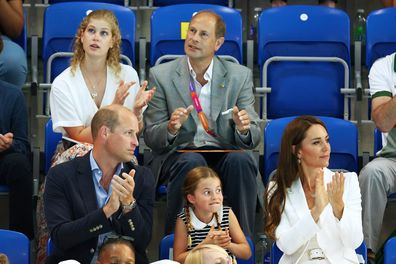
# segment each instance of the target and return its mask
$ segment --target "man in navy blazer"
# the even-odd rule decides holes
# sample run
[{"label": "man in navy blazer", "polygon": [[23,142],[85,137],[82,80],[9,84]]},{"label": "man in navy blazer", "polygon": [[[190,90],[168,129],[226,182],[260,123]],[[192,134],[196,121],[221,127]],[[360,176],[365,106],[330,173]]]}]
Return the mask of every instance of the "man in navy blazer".
[{"label": "man in navy blazer", "polygon": [[181,210],[183,201],[181,190],[185,176],[189,170],[199,166],[211,166],[216,169],[221,179],[226,204],[232,207],[245,234],[253,235],[256,208],[258,167],[251,150],[259,144],[261,134],[258,116],[254,108],[252,73],[248,68],[215,56],[215,52],[221,47],[224,41],[225,27],[223,19],[212,11],[201,11],[194,15],[189,25],[184,46],[186,56],[151,68],[149,82],[151,87],[156,87],[156,92],[144,113],[145,127],[144,135],[146,144],[153,150],[153,158],[150,164],[159,182],[167,181],[167,215],[165,233],[171,233],[174,227],[176,216]]},{"label": "man in navy blazer", "polygon": [[132,241],[136,251],[136,263],[149,263],[145,251],[151,238],[153,216],[152,213],[155,193],[154,178],[150,170],[140,166],[134,166],[130,161],[138,144],[138,122],[136,116],[128,109],[119,105],[111,105],[99,110],[93,118],[91,126],[94,143],[93,150],[84,156],[56,166],[50,169],[47,177],[44,195],[44,201],[45,215],[54,249],[52,255],[48,258],[47,263],[57,263],[62,260],[69,259],[74,259],[82,263],[95,263],[98,256],[98,248],[107,237],[116,235],[126,237]]}]

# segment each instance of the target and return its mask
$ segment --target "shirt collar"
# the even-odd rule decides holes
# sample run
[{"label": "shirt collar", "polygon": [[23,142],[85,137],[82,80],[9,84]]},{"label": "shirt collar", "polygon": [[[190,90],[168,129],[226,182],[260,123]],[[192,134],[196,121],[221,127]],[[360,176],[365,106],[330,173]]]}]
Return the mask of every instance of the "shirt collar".
[{"label": "shirt collar", "polygon": [[[93,156],[93,152],[91,149],[90,154],[90,164],[92,173],[94,173],[94,175],[98,175],[97,171],[98,172],[100,172],[100,176],[98,180],[100,180],[101,176],[102,176],[102,172],[96,161]],[[119,175],[121,171],[124,167],[123,163],[121,161],[117,167],[116,171],[115,172],[116,175]]]},{"label": "shirt collar", "polygon": [[[214,61],[212,57],[211,64],[210,62],[209,66],[204,75],[204,79],[207,81],[210,81],[212,79],[213,67],[213,63]],[[189,72],[191,76],[195,79],[196,79],[196,74],[193,69],[190,62],[188,57],[187,56],[187,61],[189,69]]]}]

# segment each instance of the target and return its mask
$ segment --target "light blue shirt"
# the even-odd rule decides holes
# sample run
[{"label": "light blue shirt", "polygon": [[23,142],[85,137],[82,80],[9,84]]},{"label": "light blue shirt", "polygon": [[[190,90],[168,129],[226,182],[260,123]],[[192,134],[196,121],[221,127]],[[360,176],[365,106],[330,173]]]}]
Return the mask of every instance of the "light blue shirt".
[{"label": "light blue shirt", "polygon": [[[105,190],[100,183],[101,178],[103,174],[102,170],[100,168],[95,160],[93,156],[93,151],[91,151],[90,154],[90,164],[95,190],[97,201],[98,208],[102,208],[108,201],[111,195],[112,191],[112,186],[110,183],[108,191]],[[91,259],[91,264],[95,264],[97,260],[98,256],[98,250],[100,246],[103,242],[106,237],[110,234],[116,234],[113,232],[110,232],[99,235],[98,240],[98,242],[96,250],[92,260]],[[115,172],[116,176],[117,174],[118,176],[123,168],[123,165],[124,164],[120,163],[117,168]]]}]

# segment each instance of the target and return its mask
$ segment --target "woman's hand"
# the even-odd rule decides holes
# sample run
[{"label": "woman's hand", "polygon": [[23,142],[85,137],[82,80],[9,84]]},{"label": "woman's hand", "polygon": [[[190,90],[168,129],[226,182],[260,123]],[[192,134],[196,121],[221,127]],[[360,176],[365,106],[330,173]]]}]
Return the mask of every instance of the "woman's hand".
[{"label": "woman's hand", "polygon": [[146,90],[148,83],[147,81],[144,81],[139,89],[139,90],[136,95],[135,100],[133,111],[136,116],[139,117],[142,113],[142,108],[145,107],[152,98],[154,95],[156,89],[153,87],[152,89],[148,90]]},{"label": "woman's hand", "polygon": [[329,202],[328,195],[324,187],[324,173],[323,169],[319,169],[316,176],[315,181],[315,204],[311,211],[311,213],[316,223],[318,221],[321,214],[324,209]]},{"label": "woman's hand", "polygon": [[129,89],[137,82],[132,81],[127,83],[122,80],[120,82],[114,98],[113,100],[113,104],[117,104],[122,105],[124,104],[125,100],[129,94]]},{"label": "woman's hand", "polygon": [[343,213],[344,205],[343,199],[344,187],[344,182],[345,178],[342,172],[336,172],[333,176],[331,182],[327,184],[327,190],[328,198],[333,210],[333,214],[339,219],[341,219]]}]

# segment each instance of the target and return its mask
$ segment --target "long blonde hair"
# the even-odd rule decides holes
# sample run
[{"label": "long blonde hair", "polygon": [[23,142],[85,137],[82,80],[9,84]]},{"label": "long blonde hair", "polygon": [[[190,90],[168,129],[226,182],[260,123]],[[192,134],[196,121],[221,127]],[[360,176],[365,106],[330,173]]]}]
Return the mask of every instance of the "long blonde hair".
[{"label": "long blonde hair", "polygon": [[81,39],[82,34],[85,32],[91,19],[98,19],[106,21],[110,26],[111,34],[113,41],[113,46],[109,50],[107,56],[107,64],[114,72],[117,76],[121,71],[120,60],[120,55],[121,35],[118,22],[115,16],[112,11],[108,10],[95,10],[88,14],[83,20],[80,25],[78,29],[74,40],[74,44],[73,48],[74,54],[71,61],[71,71],[74,75],[76,69],[85,58],[85,53]]}]

